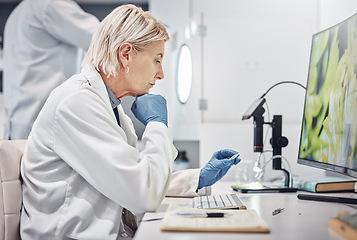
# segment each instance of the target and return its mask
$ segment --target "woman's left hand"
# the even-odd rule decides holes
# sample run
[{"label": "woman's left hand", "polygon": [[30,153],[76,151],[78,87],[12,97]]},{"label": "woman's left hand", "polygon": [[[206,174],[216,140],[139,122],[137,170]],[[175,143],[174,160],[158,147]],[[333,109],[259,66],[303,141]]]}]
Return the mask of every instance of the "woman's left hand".
[{"label": "woman's left hand", "polygon": [[[233,165],[235,165],[239,163],[241,159],[239,157],[239,153],[236,151],[228,149],[217,151],[213,154],[213,155],[209,162],[201,169],[199,180],[198,189],[200,189],[203,187],[210,186],[212,185],[223,177]],[[232,160],[231,157],[235,157]]]}]

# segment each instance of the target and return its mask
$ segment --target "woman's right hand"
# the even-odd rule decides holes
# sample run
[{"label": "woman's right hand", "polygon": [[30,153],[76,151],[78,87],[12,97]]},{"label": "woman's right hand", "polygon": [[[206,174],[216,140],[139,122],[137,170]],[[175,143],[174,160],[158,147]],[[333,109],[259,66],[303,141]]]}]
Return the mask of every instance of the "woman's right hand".
[{"label": "woman's right hand", "polygon": [[131,109],[135,117],[146,126],[149,122],[153,121],[160,122],[164,123],[167,127],[167,108],[166,99],[160,95],[148,94],[143,94],[145,95],[138,96],[133,103]]}]

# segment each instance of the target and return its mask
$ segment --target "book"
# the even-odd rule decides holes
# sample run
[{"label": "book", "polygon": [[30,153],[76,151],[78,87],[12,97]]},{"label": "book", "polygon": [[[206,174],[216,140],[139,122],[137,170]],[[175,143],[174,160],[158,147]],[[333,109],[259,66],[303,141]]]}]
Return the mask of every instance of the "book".
[{"label": "book", "polygon": [[[170,203],[170,204],[166,212],[162,223],[160,227],[161,231],[194,232],[227,232],[262,233],[269,233],[270,231],[267,224],[257,213],[254,209],[244,210],[207,210],[182,207],[175,203]],[[225,216],[221,217],[204,217],[204,214],[208,214],[217,215],[221,214]]]},{"label": "book", "polygon": [[301,177],[295,178],[293,179],[294,183],[294,187],[295,186],[300,190],[302,190],[310,192],[330,192],[355,191],[356,184],[357,180],[343,178],[326,176],[323,176],[319,177]]}]

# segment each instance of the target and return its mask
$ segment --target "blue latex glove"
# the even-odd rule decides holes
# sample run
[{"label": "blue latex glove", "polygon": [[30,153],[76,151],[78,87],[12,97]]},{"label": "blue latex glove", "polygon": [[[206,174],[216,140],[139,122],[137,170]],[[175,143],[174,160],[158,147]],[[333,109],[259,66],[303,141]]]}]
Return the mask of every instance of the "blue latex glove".
[{"label": "blue latex glove", "polygon": [[240,161],[239,155],[234,158],[235,159],[230,159],[230,158],[235,155],[239,153],[238,152],[233,150],[226,149],[224,150],[216,151],[213,155],[208,163],[201,169],[200,174],[198,186],[198,189],[200,189],[207,186],[211,186],[212,185],[223,177],[231,167],[232,166],[238,164]]},{"label": "blue latex glove", "polygon": [[133,103],[131,109],[135,117],[146,126],[149,122],[153,121],[160,122],[164,123],[167,127],[167,112],[166,99],[160,95],[147,94],[143,94],[145,95],[138,96]]}]

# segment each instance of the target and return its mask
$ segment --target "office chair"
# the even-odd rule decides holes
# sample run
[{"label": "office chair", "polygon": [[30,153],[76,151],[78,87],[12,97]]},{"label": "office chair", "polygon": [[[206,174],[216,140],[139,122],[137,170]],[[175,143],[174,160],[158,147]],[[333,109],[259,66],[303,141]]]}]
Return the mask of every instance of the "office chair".
[{"label": "office chair", "polygon": [[0,182],[1,180],[0,189],[0,240],[16,240],[20,239],[20,233],[19,228],[22,203],[22,191],[20,171],[20,164],[26,142],[26,140],[0,140]]}]

